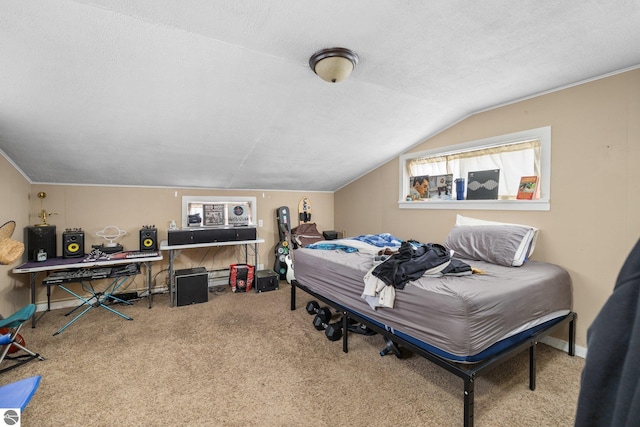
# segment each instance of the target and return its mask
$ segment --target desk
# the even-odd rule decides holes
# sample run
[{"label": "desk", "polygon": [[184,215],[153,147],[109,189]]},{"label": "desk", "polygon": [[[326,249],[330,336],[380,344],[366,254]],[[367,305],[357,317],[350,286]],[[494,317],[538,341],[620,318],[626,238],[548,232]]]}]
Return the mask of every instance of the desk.
[{"label": "desk", "polygon": [[235,241],[214,242],[208,243],[187,244],[181,245],[169,245],[166,239],[160,242],[160,250],[162,251],[169,250],[169,281],[170,307],[174,306],[175,281],[174,260],[180,254],[183,249],[198,248],[215,247],[224,246],[243,245],[245,249],[245,262],[248,263],[248,245],[253,245],[254,249],[254,265],[257,266],[258,260],[258,252],[257,245],[260,243],[264,243],[264,239],[259,238],[255,240]]},{"label": "desk", "polygon": [[[160,261],[164,258],[159,254],[147,257],[123,259],[83,261],[83,258],[55,258],[49,259],[43,262],[30,261],[13,269],[14,273],[30,273],[31,302],[35,304],[36,294],[36,277],[38,273],[59,270],[69,270],[87,268],[112,266],[136,263],[141,263],[145,265],[147,274],[148,294],[149,308],[152,308],[152,295],[151,291],[152,287],[151,266],[151,262],[156,261]],[[34,314],[32,321],[32,328],[34,328],[37,322],[46,312],[50,311],[50,287],[56,285],[47,285],[47,309],[38,317]]]}]

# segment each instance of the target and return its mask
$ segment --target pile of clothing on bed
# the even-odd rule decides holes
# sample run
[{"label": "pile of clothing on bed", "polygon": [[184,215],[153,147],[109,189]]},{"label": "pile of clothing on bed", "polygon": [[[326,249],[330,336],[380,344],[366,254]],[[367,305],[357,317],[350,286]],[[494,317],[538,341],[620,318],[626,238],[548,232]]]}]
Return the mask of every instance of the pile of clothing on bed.
[{"label": "pile of clothing on bed", "polygon": [[456,258],[452,258],[453,252],[436,243],[421,243],[414,240],[402,241],[388,233],[362,235],[348,239],[342,239],[331,242],[319,242],[305,246],[310,249],[341,250],[348,253],[357,252],[372,253],[375,257],[373,266],[364,277],[364,289],[362,297],[374,308],[382,306],[392,308],[394,303],[396,289],[403,289],[408,282],[419,278],[425,275],[433,276],[450,275],[463,275],[472,274],[472,270],[469,265]]},{"label": "pile of clothing on bed", "polygon": [[372,308],[383,307],[393,308],[395,297],[395,289],[403,289],[409,281],[416,280],[423,276],[456,275],[454,276],[468,275],[473,273],[471,266],[456,258],[452,258],[453,252],[436,243],[428,243],[424,244],[413,240],[402,242],[398,251],[389,255],[383,255],[379,263],[371,268],[364,277],[365,286],[362,296]]}]

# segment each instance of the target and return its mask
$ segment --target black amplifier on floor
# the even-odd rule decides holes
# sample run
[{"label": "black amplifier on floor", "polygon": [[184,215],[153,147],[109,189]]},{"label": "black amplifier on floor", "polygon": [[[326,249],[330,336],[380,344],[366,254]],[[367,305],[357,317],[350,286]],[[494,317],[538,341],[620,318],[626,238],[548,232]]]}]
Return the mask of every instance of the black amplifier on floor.
[{"label": "black amplifier on floor", "polygon": [[271,270],[260,270],[256,272],[255,283],[255,288],[256,292],[270,291],[279,289],[279,280],[278,275],[275,271]]},{"label": "black amplifier on floor", "polygon": [[196,268],[178,270],[175,272],[176,294],[176,305],[179,306],[191,305],[192,304],[208,302],[208,273],[204,267],[198,267]]}]

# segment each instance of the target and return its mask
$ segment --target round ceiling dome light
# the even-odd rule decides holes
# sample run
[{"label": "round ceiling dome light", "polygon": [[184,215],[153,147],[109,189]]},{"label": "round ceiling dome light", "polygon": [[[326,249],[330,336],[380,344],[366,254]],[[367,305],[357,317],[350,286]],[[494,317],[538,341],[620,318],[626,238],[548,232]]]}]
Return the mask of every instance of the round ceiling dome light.
[{"label": "round ceiling dome light", "polygon": [[319,77],[328,82],[334,83],[342,81],[349,77],[358,62],[358,57],[355,53],[348,49],[342,48],[331,48],[324,49],[313,54],[309,60],[309,64],[311,68]]}]

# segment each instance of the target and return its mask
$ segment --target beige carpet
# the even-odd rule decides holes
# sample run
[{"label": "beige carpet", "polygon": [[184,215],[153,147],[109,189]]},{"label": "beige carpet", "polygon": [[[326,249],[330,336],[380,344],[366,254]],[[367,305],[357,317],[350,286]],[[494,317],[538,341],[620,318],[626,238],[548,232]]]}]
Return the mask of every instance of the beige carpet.
[{"label": "beige carpet", "polygon": [[[300,290],[297,296],[298,310],[289,311],[289,286],[285,283],[280,290],[258,294],[211,293],[209,302],[190,306],[169,308],[167,295],[154,296],[154,308],[148,310],[146,300],[137,301],[131,306],[114,306],[135,319],[127,321],[103,309],[94,309],[58,336],[51,335],[69,320],[64,314],[69,310],[56,310],[45,314],[35,329],[25,326],[22,331],[28,347],[47,357],[45,362],[34,361],[1,375],[0,384],[37,374],[43,377],[40,387],[23,415],[22,426],[331,426],[461,426],[463,416],[462,380],[416,355],[403,360],[378,354],[384,343],[380,336],[350,335],[349,353],[343,353],[341,341],[331,342],[313,327],[304,306],[311,298]],[[539,344],[537,387],[533,392],[528,389],[528,352],[476,379],[475,420],[477,426],[572,426],[584,360]]]}]

